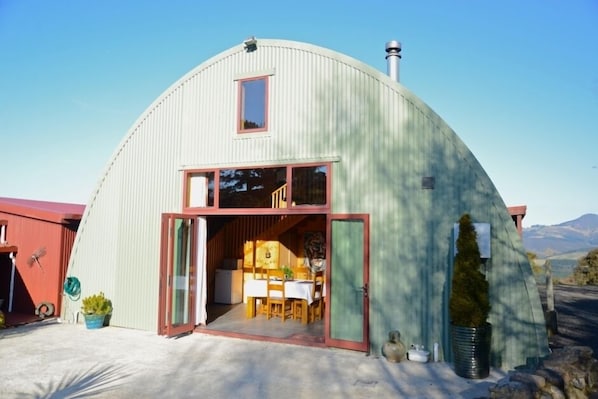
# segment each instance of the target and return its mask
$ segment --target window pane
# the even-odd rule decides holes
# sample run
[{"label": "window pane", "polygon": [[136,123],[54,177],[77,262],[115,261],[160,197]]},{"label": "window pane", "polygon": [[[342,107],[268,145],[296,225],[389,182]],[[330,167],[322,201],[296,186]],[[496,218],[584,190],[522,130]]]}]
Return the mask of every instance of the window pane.
[{"label": "window pane", "polygon": [[266,117],[266,78],[260,79],[241,81],[241,94],[242,98],[241,105],[241,130],[260,129],[265,127]]},{"label": "window pane", "polygon": [[199,172],[197,173],[188,173],[188,182],[187,205],[189,207],[214,207],[214,172]]},{"label": "window pane", "polygon": [[292,171],[292,198],[293,206],[306,205],[326,205],[326,189],[327,167],[322,165],[321,166],[303,167],[295,167]]},{"label": "window pane", "polygon": [[273,197],[279,193],[286,185],[286,167],[280,167],[278,168],[233,169],[220,169],[219,199],[219,208],[269,208],[273,207]]}]

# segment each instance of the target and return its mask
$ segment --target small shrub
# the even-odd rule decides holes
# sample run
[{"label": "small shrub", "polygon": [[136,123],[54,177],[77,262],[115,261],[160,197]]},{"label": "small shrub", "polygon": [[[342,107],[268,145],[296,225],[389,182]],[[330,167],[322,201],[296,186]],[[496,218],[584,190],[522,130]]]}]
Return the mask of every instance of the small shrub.
[{"label": "small shrub", "polygon": [[112,311],[112,304],[110,300],[106,298],[103,292],[98,293],[87,297],[82,300],[82,305],[81,310],[83,314],[89,315],[93,314],[104,315],[110,314]]},{"label": "small shrub", "polygon": [[293,278],[293,272],[291,268],[286,265],[282,265],[281,268],[287,280]]},{"label": "small shrub", "polygon": [[577,264],[573,271],[573,277],[575,281],[578,285],[598,285],[598,249],[594,249],[585,256],[580,259]]}]

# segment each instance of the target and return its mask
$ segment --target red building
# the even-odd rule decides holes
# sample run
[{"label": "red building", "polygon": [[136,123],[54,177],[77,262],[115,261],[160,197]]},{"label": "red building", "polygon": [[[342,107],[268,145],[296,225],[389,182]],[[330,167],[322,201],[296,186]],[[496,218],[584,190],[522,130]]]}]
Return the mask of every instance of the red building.
[{"label": "red building", "polygon": [[34,315],[37,306],[45,302],[54,306],[54,315],[60,315],[61,298],[68,263],[78,227],[85,209],[85,205],[7,198],[0,197],[0,299],[4,299],[2,309],[6,314],[9,321],[12,314]]},{"label": "red building", "polygon": [[522,233],[523,227],[522,221],[526,214],[527,206],[525,205],[520,205],[518,206],[514,206],[508,207],[509,212],[515,224],[520,237],[522,237]]}]

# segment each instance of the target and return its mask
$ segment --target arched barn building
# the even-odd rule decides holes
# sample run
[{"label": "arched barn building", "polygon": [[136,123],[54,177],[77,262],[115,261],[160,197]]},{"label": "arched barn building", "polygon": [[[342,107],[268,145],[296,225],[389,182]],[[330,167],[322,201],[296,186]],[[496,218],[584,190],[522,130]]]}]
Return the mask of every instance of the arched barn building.
[{"label": "arched barn building", "polygon": [[[456,133],[424,102],[391,77],[394,66],[389,62],[390,76],[352,58],[315,45],[283,40],[250,39],[207,60],[179,79],[152,103],[128,131],[108,162],[82,216],[67,273],[80,279],[83,296],[102,291],[114,302],[110,325],[174,335],[194,330],[214,332],[212,306],[217,302],[228,303],[227,312],[241,308],[242,324],[261,322],[265,317],[254,306],[255,293],[248,295],[247,282],[261,278],[267,269],[288,266],[299,276],[304,265],[314,266],[314,258],[325,270],[325,306],[322,320],[303,324],[298,320],[271,320],[271,328],[297,328],[289,341],[324,346],[345,348],[378,354],[390,331],[399,329],[403,342],[431,346],[438,341],[441,360],[450,361],[448,303],[454,253],[454,225],[464,212],[486,227],[480,238],[487,256],[483,267],[490,285],[493,366],[508,369],[534,361],[549,352],[541,302],[526,254],[512,217],[488,175]],[[239,328],[228,333],[255,338],[286,340]],[[62,316],[68,320],[81,306],[66,297]]]}]

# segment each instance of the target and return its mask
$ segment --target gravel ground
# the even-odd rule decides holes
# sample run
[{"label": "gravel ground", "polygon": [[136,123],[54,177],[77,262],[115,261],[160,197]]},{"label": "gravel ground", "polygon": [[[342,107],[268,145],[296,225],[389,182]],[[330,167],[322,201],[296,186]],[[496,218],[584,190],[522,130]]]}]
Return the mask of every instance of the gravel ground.
[{"label": "gravel ground", "polygon": [[456,376],[449,364],[441,362],[425,364],[407,361],[391,363],[380,357],[368,356],[358,352],[243,340],[196,333],[176,339],[167,339],[154,333],[113,327],[87,331],[83,325],[58,324],[54,319],[0,331],[0,358],[2,362],[0,399],[66,399],[83,398],[114,399],[210,398],[309,399],[315,398],[338,399],[360,398],[465,399],[487,397],[489,387],[505,376],[505,372],[493,370],[486,380],[469,380]]},{"label": "gravel ground", "polygon": [[[385,359],[349,351],[313,348],[195,334],[177,339],[168,339],[147,332],[109,327],[97,330],[86,330],[83,325],[61,324],[50,320],[0,331],[0,358],[4,365],[0,387],[0,398],[128,398],[225,398],[229,397],[256,398],[310,398],[314,397],[339,398],[378,398],[397,397],[420,398],[485,398],[489,387],[505,376],[504,372],[492,370],[490,378],[483,380],[468,380],[457,377],[448,363],[389,363]],[[558,322],[558,333],[550,338],[551,347],[582,345],[592,347],[596,358],[598,351],[598,287],[584,287],[557,285],[555,289],[555,304]],[[539,285],[541,297],[545,305],[545,287]]]}]

